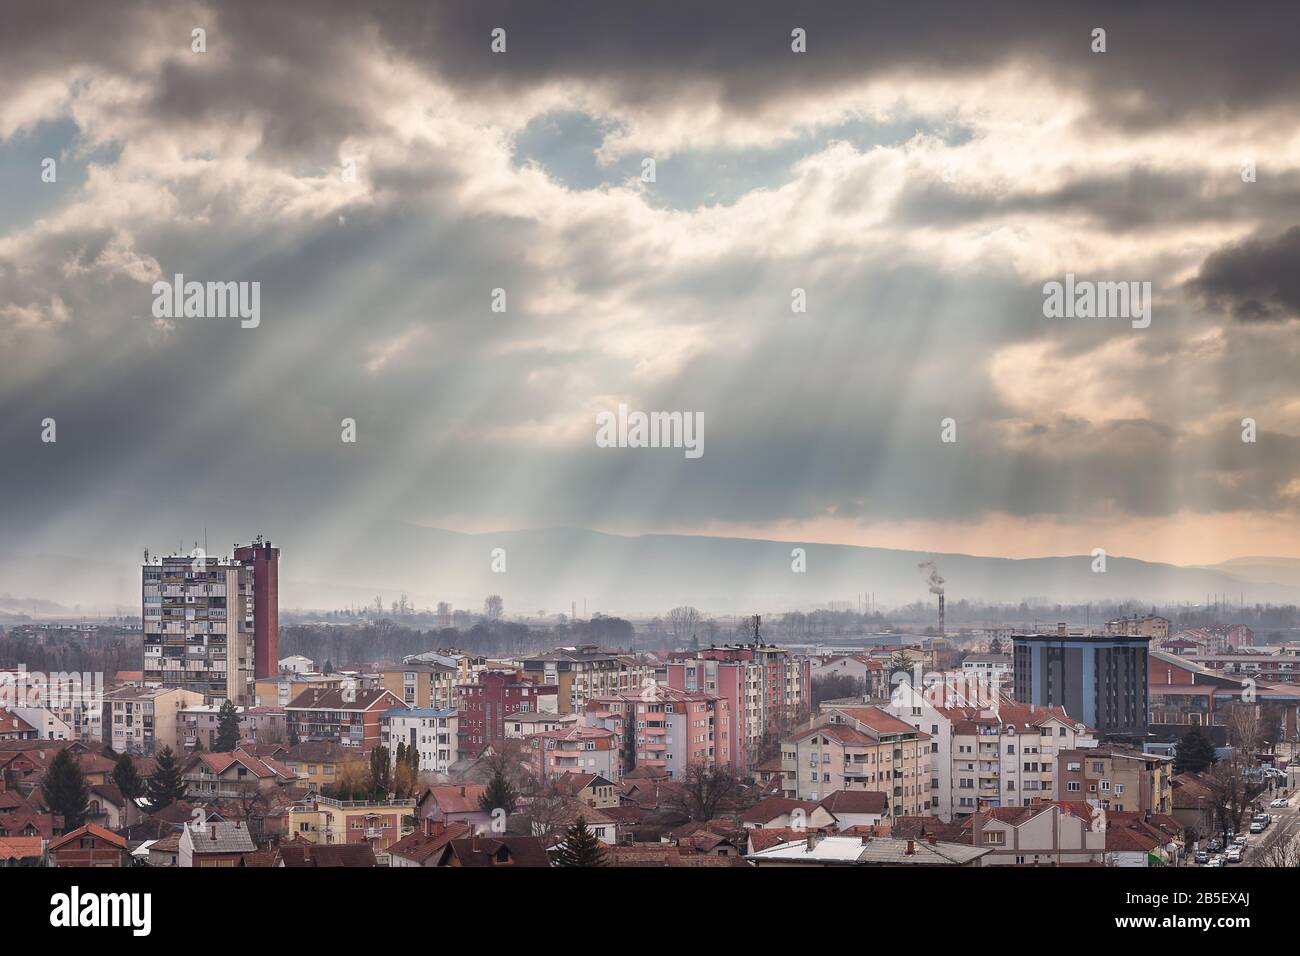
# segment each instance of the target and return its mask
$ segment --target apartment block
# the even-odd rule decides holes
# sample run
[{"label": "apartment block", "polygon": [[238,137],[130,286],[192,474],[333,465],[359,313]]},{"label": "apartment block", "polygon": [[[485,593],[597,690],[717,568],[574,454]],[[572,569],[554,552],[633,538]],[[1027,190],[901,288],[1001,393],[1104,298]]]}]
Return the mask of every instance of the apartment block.
[{"label": "apartment block", "polygon": [[407,749],[415,748],[419,755],[419,770],[446,774],[458,757],[458,712],[452,709],[415,708],[401,707],[388,710],[381,718],[381,744],[389,750],[391,760],[396,762],[398,743],[404,743]]},{"label": "apartment block", "polygon": [[621,741],[623,773],[635,768],[648,768],[660,771],[671,778],[680,779],[692,765],[736,768],[734,751],[730,700],[702,692],[691,692],[669,687],[653,686],[638,694],[605,695],[588,700],[584,717],[588,726],[603,727],[614,732]]},{"label": "apartment block", "polygon": [[[178,714],[177,727],[177,739],[171,744],[176,752],[189,752],[199,746],[208,751],[213,750],[219,735],[221,707],[213,704],[184,707]],[[239,707],[239,741],[266,742],[284,742],[288,740],[286,712],[282,708],[260,707]]]},{"label": "apartment block", "polygon": [[1117,636],[1144,637],[1153,640],[1162,640],[1169,636],[1170,620],[1157,615],[1134,616],[1108,620],[1104,626],[1106,635]]},{"label": "apartment block", "polygon": [[712,647],[692,653],[674,654],[664,668],[666,682],[670,687],[713,694],[728,700],[736,725],[729,743],[745,771],[754,762],[759,743],[766,734],[782,734],[806,718],[811,709],[811,660],[780,646],[756,643]]},{"label": "apartment block", "polygon": [[1173,810],[1172,767],[1173,758],[1120,747],[1104,746],[1096,748],[1063,751],[1058,758],[1061,765],[1061,784],[1065,800],[1085,800],[1108,810],[1169,815]]},{"label": "apartment block", "polygon": [[458,707],[456,686],[461,680],[459,668],[453,663],[430,662],[406,663],[400,667],[386,668],[379,670],[382,686],[403,700],[407,707],[426,709],[447,709]]},{"label": "apartment block", "polygon": [[181,689],[198,693],[210,704],[229,699],[238,704],[252,704],[254,660],[254,638],[252,613],[253,573],[239,562],[229,563],[216,558],[179,555],[148,562],[142,568],[144,652],[143,679],[147,686]]},{"label": "apartment block", "polygon": [[175,749],[181,726],[181,714],[185,709],[202,705],[205,696],[195,691],[178,688],[154,688],[122,687],[107,692],[104,697],[102,725],[106,743],[116,752],[152,756],[165,747]]},{"label": "apartment block", "polygon": [[395,707],[402,707],[402,702],[389,691],[381,688],[362,689],[347,686],[331,690],[309,689],[291,702],[286,711],[290,731],[300,742],[329,741],[367,754],[381,743],[383,714]]},{"label": "apartment block", "polygon": [[932,797],[931,736],[876,707],[832,708],[823,714],[816,725],[781,738],[782,794],[791,799],[818,802],[838,790],[867,790],[886,794],[888,812],[893,816],[918,816],[930,813]]},{"label": "apartment block", "polygon": [[586,699],[602,695],[637,692],[654,682],[654,667],[638,662],[634,657],[603,650],[593,644],[555,649],[547,653],[523,659],[522,663],[525,674],[543,683],[557,687],[559,713],[581,713]]},{"label": "apartment block", "polygon": [[554,782],[564,775],[573,773],[596,774],[611,780],[618,780],[620,776],[619,741],[614,731],[599,727],[582,726],[569,729],[543,732],[524,739],[532,752],[531,759],[535,769],[545,781]]},{"label": "apartment block", "polygon": [[987,807],[1026,806],[1042,799],[1064,799],[1058,784],[1058,758],[1061,751],[1096,746],[1096,738],[1082,722],[1074,720],[1060,707],[1035,707],[1000,698],[995,706],[945,705],[941,696],[935,704],[923,693],[901,684],[885,710],[929,735],[933,773],[932,813],[946,821],[962,818]]},{"label": "apartment block", "polygon": [[461,756],[476,757],[488,743],[506,739],[506,722],[515,715],[529,712],[555,710],[558,705],[558,685],[536,681],[537,673],[484,671],[478,675],[477,683],[456,686],[459,699],[458,750]]},{"label": "apartment block", "polygon": [[1062,624],[1055,635],[1023,634],[1013,637],[1014,697],[1018,702],[1040,706],[1058,706],[1105,738],[1145,739],[1148,728],[1148,645],[1151,638],[1107,635],[1073,636],[1066,634]]}]

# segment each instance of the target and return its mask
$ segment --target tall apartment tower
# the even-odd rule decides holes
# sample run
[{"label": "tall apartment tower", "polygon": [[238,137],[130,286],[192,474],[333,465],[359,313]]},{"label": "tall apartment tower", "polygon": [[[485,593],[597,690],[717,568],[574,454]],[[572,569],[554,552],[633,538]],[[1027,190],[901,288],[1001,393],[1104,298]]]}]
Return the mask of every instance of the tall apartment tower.
[{"label": "tall apartment tower", "polygon": [[1067,713],[1097,730],[1100,736],[1138,742],[1146,738],[1148,721],[1148,662],[1150,637],[1108,635],[1072,636],[1062,624],[1056,634],[1013,634],[1013,678],[1015,698],[1021,703],[1043,706],[1063,706]]},{"label": "tall apartment tower", "polygon": [[252,576],[252,601],[249,609],[255,645],[254,660],[254,678],[259,679],[273,677],[278,674],[278,569],[279,549],[273,547],[259,535],[250,546],[236,546],[233,559],[249,570]]},{"label": "tall apartment tower", "polygon": [[144,638],[144,679],[146,686],[182,689],[202,694],[206,703],[216,703],[229,699],[240,705],[252,704],[253,636],[248,610],[253,596],[253,573],[242,564],[205,556],[193,557],[181,554],[146,561],[142,568],[142,611]]}]

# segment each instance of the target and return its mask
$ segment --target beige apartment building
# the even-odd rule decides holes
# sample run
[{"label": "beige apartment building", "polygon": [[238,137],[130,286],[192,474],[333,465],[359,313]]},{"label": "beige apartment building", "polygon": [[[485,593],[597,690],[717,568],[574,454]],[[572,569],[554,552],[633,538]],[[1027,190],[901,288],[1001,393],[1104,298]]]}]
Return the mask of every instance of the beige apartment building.
[{"label": "beige apartment building", "polygon": [[440,710],[455,708],[458,704],[455,687],[460,678],[460,668],[437,662],[411,662],[397,667],[385,668],[380,671],[381,686],[401,699],[408,708]]},{"label": "beige apartment building", "polygon": [[930,736],[880,709],[866,706],[832,709],[822,714],[817,725],[783,738],[780,745],[784,796],[805,801],[819,801],[839,790],[863,790],[881,792],[887,796],[886,813],[895,816],[929,814],[933,776],[930,760]]},{"label": "beige apartment building", "polygon": [[596,697],[639,692],[654,683],[655,669],[652,665],[640,663],[634,657],[602,650],[594,645],[584,645],[577,647],[559,648],[547,653],[524,659],[522,663],[525,675],[530,679],[558,687],[558,711],[563,714],[582,713],[586,700]]},{"label": "beige apartment building", "polygon": [[1063,751],[1058,756],[1062,800],[1086,800],[1108,810],[1168,814],[1173,810],[1172,768],[1173,758],[1115,746],[1103,746],[1095,748]]},{"label": "beige apartment building", "polygon": [[1140,616],[1132,616],[1110,620],[1105,623],[1105,634],[1110,635],[1150,638],[1154,640],[1163,640],[1169,636],[1170,620],[1157,615]]},{"label": "beige apartment building", "polygon": [[203,693],[176,688],[143,688],[128,686],[109,691],[104,695],[102,729],[104,740],[116,752],[152,756],[165,747],[176,748],[180,734],[183,710],[204,704]]}]

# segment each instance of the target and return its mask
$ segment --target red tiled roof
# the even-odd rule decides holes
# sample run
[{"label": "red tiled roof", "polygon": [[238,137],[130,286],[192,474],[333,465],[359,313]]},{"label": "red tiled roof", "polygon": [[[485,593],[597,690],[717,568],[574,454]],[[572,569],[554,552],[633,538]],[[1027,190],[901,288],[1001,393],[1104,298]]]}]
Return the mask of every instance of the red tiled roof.
[{"label": "red tiled roof", "polygon": [[743,813],[740,818],[741,822],[747,824],[762,824],[797,809],[809,813],[819,805],[815,802],[806,802],[783,797],[767,797],[757,803]]},{"label": "red tiled roof", "polygon": [[[911,725],[876,707],[855,707],[837,708],[838,712],[869,727],[878,734],[890,734],[903,733],[918,734],[916,728]],[[929,737],[923,734],[920,736]]]},{"label": "red tiled roof", "polygon": [[449,841],[470,835],[471,826],[467,824],[451,824],[437,833],[427,835],[421,831],[410,834],[388,848],[388,853],[422,863],[444,848]]},{"label": "red tiled roof", "polygon": [[1149,852],[1161,846],[1163,841],[1135,829],[1124,827],[1106,829],[1106,850],[1110,852],[1138,851]]},{"label": "red tiled roof", "polygon": [[0,837],[0,861],[11,860],[39,859],[42,855],[42,851],[45,841],[41,836],[34,837]]},{"label": "red tiled roof", "polygon": [[834,815],[845,814],[884,814],[887,809],[887,798],[883,792],[863,790],[839,790],[833,792],[821,801],[820,805]]},{"label": "red tiled roof", "polygon": [[434,785],[427,787],[419,799],[419,803],[423,804],[426,799],[431,798],[443,813],[481,812],[480,799],[487,791],[487,785],[473,784],[471,785]]},{"label": "red tiled roof", "polygon": [[87,835],[123,850],[127,849],[127,841],[122,837],[93,823],[88,823],[50,843],[49,850],[54,851]]}]

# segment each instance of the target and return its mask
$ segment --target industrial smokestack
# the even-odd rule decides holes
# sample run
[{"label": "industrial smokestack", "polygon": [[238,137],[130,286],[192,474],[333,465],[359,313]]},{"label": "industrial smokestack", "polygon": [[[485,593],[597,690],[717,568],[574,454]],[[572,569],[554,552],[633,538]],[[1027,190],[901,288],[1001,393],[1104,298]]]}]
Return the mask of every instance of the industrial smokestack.
[{"label": "industrial smokestack", "polygon": [[930,593],[938,595],[939,603],[939,636],[943,637],[945,633],[945,613],[944,578],[938,574],[936,563],[932,559],[919,563],[918,570],[929,570],[927,581]]}]

